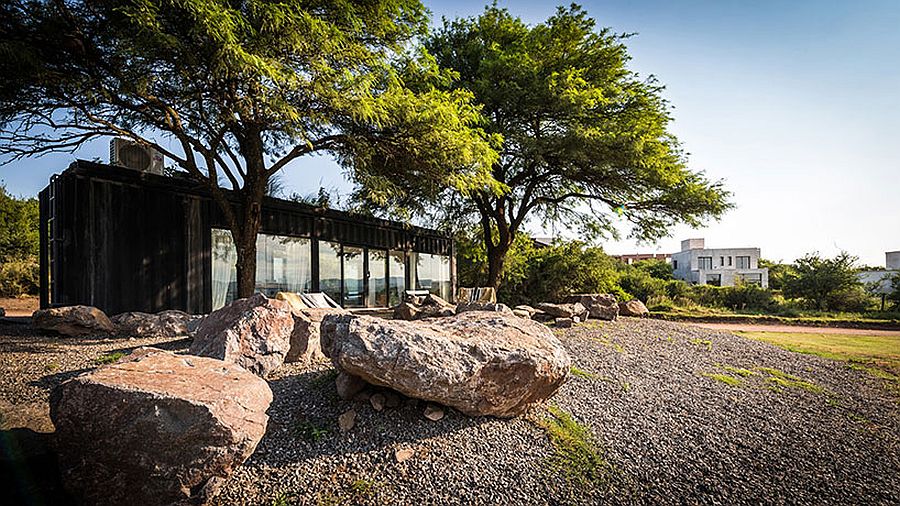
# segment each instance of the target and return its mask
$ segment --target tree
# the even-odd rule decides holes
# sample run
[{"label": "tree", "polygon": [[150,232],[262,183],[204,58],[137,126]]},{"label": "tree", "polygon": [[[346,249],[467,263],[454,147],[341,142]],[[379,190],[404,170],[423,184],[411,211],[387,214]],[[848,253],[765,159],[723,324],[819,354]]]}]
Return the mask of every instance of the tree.
[{"label": "tree", "polygon": [[796,271],[793,265],[763,259],[759,259],[759,268],[767,268],[769,271],[769,288],[773,290],[784,290],[787,280],[796,275]]},{"label": "tree", "polygon": [[[349,1],[249,0],[11,0],[0,5],[0,144],[9,161],[59,150],[74,150],[97,137],[120,136],[157,149],[206,186],[226,218],[237,249],[238,295],[247,297],[255,290],[256,238],[261,222],[261,202],[272,177],[295,159],[318,152],[331,152],[376,202],[397,188],[373,185],[382,178],[409,179],[406,189],[427,195],[450,186],[464,192],[471,186],[491,187],[488,168],[495,157],[490,136],[475,126],[480,117],[465,89],[437,90],[431,83],[449,79],[426,53],[411,43],[426,30],[427,12],[418,0]],[[415,90],[404,82],[415,75]]]},{"label": "tree", "polygon": [[652,277],[657,279],[666,280],[673,280],[673,269],[672,264],[664,260],[658,259],[647,259],[635,262],[633,266],[638,269],[644,271]]},{"label": "tree", "polygon": [[846,252],[842,252],[832,259],[822,257],[815,253],[808,254],[802,258],[798,259],[795,265],[796,273],[786,280],[784,290],[786,296],[794,298],[802,298],[808,301],[818,310],[831,309],[843,309],[845,298],[856,298],[862,284],[857,275],[858,271],[856,264],[859,259]]},{"label": "tree", "polygon": [[895,309],[900,310],[900,273],[898,273],[893,275],[890,279],[890,291],[887,295],[886,298],[892,302]]},{"label": "tree", "polygon": [[483,107],[487,131],[504,137],[500,155],[491,167],[492,175],[507,191],[500,193],[491,187],[443,198],[440,207],[453,213],[445,221],[464,225],[466,216],[477,216],[484,237],[488,264],[488,284],[497,287],[501,280],[505,257],[527,219],[580,227],[588,238],[601,233],[616,236],[616,215],[631,223],[631,236],[647,241],[664,236],[672,225],[683,222],[697,227],[705,218],[718,217],[731,206],[722,185],[688,169],[678,141],[668,132],[669,106],[661,96],[662,87],[652,77],[644,80],[627,68],[626,36],[612,34],[608,29],[595,30],[595,23],[579,6],[561,8],[544,23],[529,27],[506,10],[491,5],[479,17],[445,22],[424,44],[440,65],[459,73],[459,79],[446,82],[449,90],[470,89]]},{"label": "tree", "polygon": [[25,259],[38,256],[39,244],[39,214],[37,198],[16,198],[9,194],[4,186],[0,185],[0,263]]}]

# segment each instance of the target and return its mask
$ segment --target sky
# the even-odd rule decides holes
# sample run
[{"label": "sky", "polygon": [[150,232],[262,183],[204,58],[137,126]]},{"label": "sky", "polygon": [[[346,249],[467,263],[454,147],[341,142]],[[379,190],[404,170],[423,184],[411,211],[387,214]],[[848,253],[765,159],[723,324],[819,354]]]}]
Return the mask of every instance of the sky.
[{"label": "sky", "polygon": [[[702,228],[674,227],[671,236],[651,245],[591,238],[609,253],[677,252],[681,239],[704,236],[708,247],[759,247],[764,258],[789,262],[811,251],[830,256],[846,249],[870,266],[884,265],[884,251],[900,250],[900,34],[900,2],[890,0],[828,1],[693,1],[609,0],[581,3],[598,24],[618,32],[637,33],[628,42],[632,69],[643,75],[653,74],[667,87],[663,95],[674,105],[672,130],[689,154],[689,166],[715,180],[723,180],[737,206],[719,221],[705,224]],[[74,154],[57,154],[0,166],[0,180],[15,195],[33,196],[74,158],[108,160],[108,141],[97,141]],[[299,159],[283,173],[287,192],[314,193],[320,186],[345,192],[350,189],[340,168],[327,155]],[[485,1],[425,1],[438,24],[442,17],[475,16],[483,9]],[[556,3],[525,1],[497,2],[529,23],[540,23],[554,12]],[[532,225],[529,231],[540,236],[578,237],[575,232],[561,228],[545,230]]]}]

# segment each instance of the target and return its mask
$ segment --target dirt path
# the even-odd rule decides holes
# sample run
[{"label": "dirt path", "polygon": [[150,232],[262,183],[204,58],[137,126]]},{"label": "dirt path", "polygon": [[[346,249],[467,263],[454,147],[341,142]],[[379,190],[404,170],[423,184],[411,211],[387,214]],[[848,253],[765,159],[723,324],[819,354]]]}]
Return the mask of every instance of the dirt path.
[{"label": "dirt path", "polygon": [[858,335],[879,336],[888,336],[895,337],[900,336],[900,330],[867,329],[851,328],[827,327],[819,327],[792,325],[766,324],[728,323],[705,323],[683,322],[687,324],[708,329],[731,331],[764,332],[802,333],[825,334]]},{"label": "dirt path", "polygon": [[22,298],[0,298],[0,307],[5,309],[6,316],[14,317],[31,316],[33,312],[39,308],[39,299],[36,297],[24,297]]}]

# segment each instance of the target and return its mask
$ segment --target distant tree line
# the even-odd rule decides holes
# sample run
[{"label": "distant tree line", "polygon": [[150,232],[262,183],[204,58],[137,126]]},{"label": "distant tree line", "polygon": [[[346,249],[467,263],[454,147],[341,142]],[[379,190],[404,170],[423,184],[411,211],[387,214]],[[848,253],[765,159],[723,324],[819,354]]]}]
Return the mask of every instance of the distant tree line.
[{"label": "distant tree line", "polygon": [[38,202],[36,198],[18,198],[9,194],[4,186],[0,186],[0,297],[9,297],[21,295],[34,295],[38,293],[39,281],[38,255],[39,247],[39,236],[38,232],[39,216]]}]

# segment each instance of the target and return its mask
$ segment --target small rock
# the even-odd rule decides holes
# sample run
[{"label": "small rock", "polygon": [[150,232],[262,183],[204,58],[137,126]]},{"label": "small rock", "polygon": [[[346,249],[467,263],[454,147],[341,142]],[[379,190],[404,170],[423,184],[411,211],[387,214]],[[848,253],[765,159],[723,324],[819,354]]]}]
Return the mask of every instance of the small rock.
[{"label": "small rock", "polygon": [[525,319],[531,319],[532,315],[533,314],[529,312],[524,310],[514,309],[513,314],[518,317]]},{"label": "small rock", "polygon": [[354,409],[352,409],[338,416],[338,424],[341,432],[347,432],[353,428],[355,424],[355,420],[357,415]]},{"label": "small rock", "polygon": [[555,325],[560,328],[568,328],[572,327],[573,323],[574,323],[573,318],[556,318],[555,321]]},{"label": "small rock", "polygon": [[375,411],[379,412],[383,410],[385,405],[386,399],[384,395],[380,393],[377,393],[372,395],[369,399],[370,404]]},{"label": "small rock", "polygon": [[365,387],[367,383],[357,376],[343,372],[339,372],[335,380],[337,393],[340,398],[344,400],[349,400],[355,398]]},{"label": "small rock", "polygon": [[428,419],[432,421],[439,421],[444,417],[445,413],[442,407],[432,404],[427,404],[424,411],[424,416]]},{"label": "small rock", "polygon": [[642,317],[650,314],[647,308],[639,299],[633,299],[626,302],[619,303],[619,314],[623,316]]},{"label": "small rock", "polygon": [[414,449],[407,448],[403,448],[395,451],[395,458],[398,463],[401,463],[413,457],[415,453]]}]

